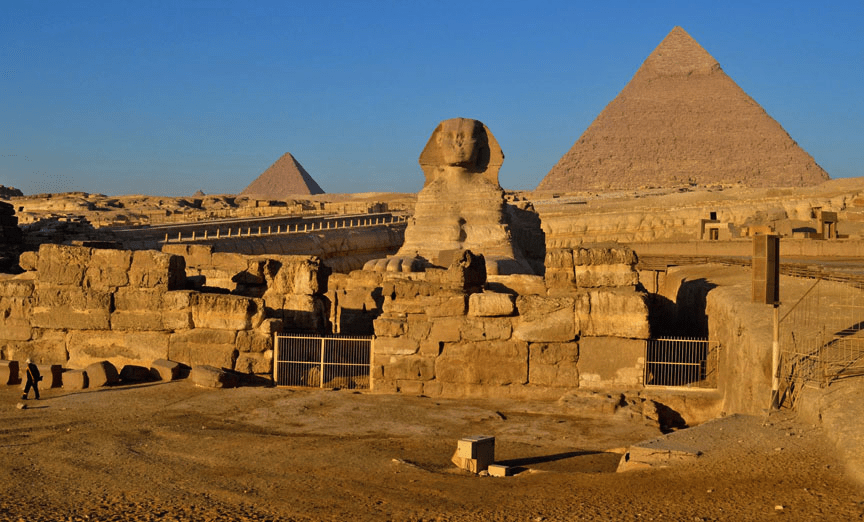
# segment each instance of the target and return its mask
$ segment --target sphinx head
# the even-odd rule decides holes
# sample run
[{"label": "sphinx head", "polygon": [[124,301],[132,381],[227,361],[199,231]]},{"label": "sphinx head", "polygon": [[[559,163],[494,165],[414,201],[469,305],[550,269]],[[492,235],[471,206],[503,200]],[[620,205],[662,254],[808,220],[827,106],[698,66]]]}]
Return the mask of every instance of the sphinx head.
[{"label": "sphinx head", "polygon": [[434,131],[420,157],[420,164],[426,174],[427,184],[444,171],[454,171],[466,174],[480,174],[482,178],[497,185],[497,174],[504,157],[497,142],[483,123],[477,120],[464,118],[455,118],[442,121]]},{"label": "sphinx head", "polygon": [[480,152],[488,149],[488,140],[482,124],[476,120],[461,118],[455,118],[443,121],[439,127],[435,137],[441,156],[442,164],[450,166],[458,166],[473,171],[477,169]]}]

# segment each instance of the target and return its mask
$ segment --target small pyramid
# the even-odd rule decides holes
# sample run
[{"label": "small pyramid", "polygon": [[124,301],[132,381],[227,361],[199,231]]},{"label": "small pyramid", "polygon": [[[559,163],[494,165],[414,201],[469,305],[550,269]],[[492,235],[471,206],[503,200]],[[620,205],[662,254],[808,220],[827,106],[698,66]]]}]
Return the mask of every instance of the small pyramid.
[{"label": "small pyramid", "polygon": [[752,187],[806,186],[818,184],[830,178],[828,174],[751,98],[722,70],[718,62],[680,27],[675,27],[647,58],[627,85],[603,111],[539,184],[537,190],[566,192],[590,190],[603,191],[627,190],[651,187],[672,187],[690,184],[741,184]]},{"label": "small pyramid", "polygon": [[268,199],[287,199],[293,196],[323,194],[324,192],[321,188],[298,161],[290,153],[286,153],[242,191],[241,195],[251,196]]}]

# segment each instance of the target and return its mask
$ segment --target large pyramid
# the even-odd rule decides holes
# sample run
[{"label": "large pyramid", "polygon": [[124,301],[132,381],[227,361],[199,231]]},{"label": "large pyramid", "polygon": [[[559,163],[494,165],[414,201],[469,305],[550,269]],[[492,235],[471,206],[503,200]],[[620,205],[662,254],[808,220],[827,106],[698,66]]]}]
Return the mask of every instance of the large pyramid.
[{"label": "large pyramid", "polygon": [[296,159],[290,153],[286,153],[242,191],[241,195],[252,196],[269,199],[286,199],[299,195],[305,195],[324,194],[323,190]]},{"label": "large pyramid", "polygon": [[565,192],[589,190],[603,191],[658,187],[671,187],[689,184],[741,184],[754,187],[806,186],[818,184],[828,179],[828,174],[751,98],[722,70],[718,62],[680,27],[675,27],[648,57],[630,81],[543,179],[536,189]]}]

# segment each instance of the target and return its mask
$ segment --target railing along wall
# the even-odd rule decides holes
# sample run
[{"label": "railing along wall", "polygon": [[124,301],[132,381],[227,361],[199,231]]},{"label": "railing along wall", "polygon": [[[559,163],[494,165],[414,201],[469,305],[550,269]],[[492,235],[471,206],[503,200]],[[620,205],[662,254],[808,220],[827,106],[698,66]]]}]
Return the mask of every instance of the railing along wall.
[{"label": "railing along wall", "polygon": [[389,216],[340,218],[300,223],[271,226],[261,226],[253,227],[249,226],[225,227],[217,226],[212,232],[206,228],[201,235],[194,231],[184,236],[182,232],[178,232],[176,238],[166,233],[163,243],[173,243],[203,241],[208,241],[216,239],[221,239],[305,233],[318,231],[370,227],[405,223],[409,218],[405,216]]}]

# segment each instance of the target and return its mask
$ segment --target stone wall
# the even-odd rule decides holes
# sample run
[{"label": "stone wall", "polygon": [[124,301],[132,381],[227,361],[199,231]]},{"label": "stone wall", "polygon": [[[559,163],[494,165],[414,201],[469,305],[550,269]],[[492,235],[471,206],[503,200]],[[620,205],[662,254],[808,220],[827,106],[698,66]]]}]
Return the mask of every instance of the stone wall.
[{"label": "stone wall", "polygon": [[497,276],[487,282],[483,258],[468,254],[445,270],[428,270],[422,273],[356,272],[332,289],[337,318],[345,326],[357,325],[345,320],[345,314],[361,315],[363,324],[371,320],[376,336],[373,367],[373,387],[378,392],[398,392],[436,396],[557,396],[566,388],[640,387],[642,379],[645,340],[649,335],[646,293],[637,290],[638,275],[633,268],[637,259],[630,250],[609,248],[548,251],[546,258],[546,276]]},{"label": "stone wall", "polygon": [[330,271],[317,256],[283,255],[247,255],[214,251],[213,247],[208,245],[164,245],[163,253],[181,256],[185,259],[185,273],[189,286],[208,292],[223,292],[246,297],[261,299],[267,316],[282,320],[288,329],[323,333],[329,330],[329,303],[325,296]]},{"label": "stone wall", "polygon": [[256,288],[259,295],[208,293],[187,289],[186,262],[193,266],[206,256],[204,252],[187,252],[185,256],[153,251],[108,250],[45,244],[37,251],[21,254],[20,263],[25,272],[15,277],[0,280],[0,359],[23,360],[29,357],[38,363],[63,365],[70,368],[83,368],[94,362],[108,360],[119,368],[128,365],[149,366],[155,359],[167,359],[189,365],[209,365],[248,373],[269,374],[272,369],[273,333],[283,328],[283,321],[294,327],[293,319],[314,316],[319,266],[314,258],[294,258],[242,260],[242,255],[220,264],[226,274],[233,270],[240,289]]}]

